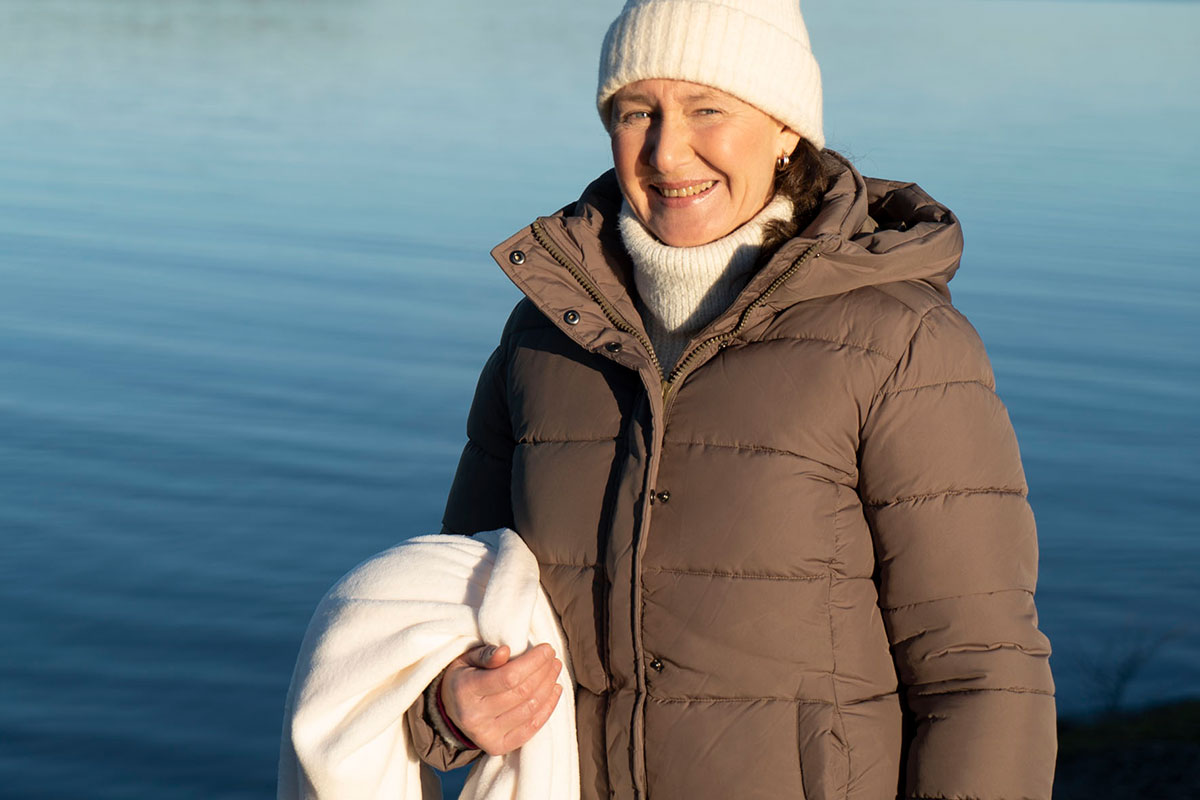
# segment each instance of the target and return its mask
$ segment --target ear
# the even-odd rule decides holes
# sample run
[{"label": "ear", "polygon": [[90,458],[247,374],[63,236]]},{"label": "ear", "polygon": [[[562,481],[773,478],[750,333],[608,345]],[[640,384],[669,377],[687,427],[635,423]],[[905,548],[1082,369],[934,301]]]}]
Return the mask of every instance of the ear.
[{"label": "ear", "polygon": [[801,139],[801,135],[788,127],[782,125],[777,141],[777,155],[790,155],[798,145]]}]

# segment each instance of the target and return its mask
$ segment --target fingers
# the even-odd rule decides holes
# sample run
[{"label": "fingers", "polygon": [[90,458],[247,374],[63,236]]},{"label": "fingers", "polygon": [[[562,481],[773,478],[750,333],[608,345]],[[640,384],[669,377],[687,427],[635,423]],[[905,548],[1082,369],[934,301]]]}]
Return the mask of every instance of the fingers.
[{"label": "fingers", "polygon": [[[534,687],[526,683],[544,678],[543,672],[547,669],[554,669],[554,676],[561,667],[550,646],[542,644],[512,659],[507,659],[507,647],[501,648],[493,658],[493,664],[503,654],[507,660],[493,667],[475,670],[463,676],[461,681],[465,690],[483,699],[495,697],[500,707],[498,711],[505,710],[531,694]],[[502,698],[512,695],[516,697],[507,700]]]},{"label": "fingers", "polygon": [[526,676],[518,680],[512,672],[503,675],[505,689],[497,692],[488,698],[491,709],[498,717],[545,694],[555,684],[562,667],[561,661],[551,657]]},{"label": "fingers", "polygon": [[500,667],[508,661],[510,653],[508,646],[483,645],[465,653],[465,659],[469,665],[476,668],[492,669]]},{"label": "fingers", "polygon": [[[456,726],[489,754],[503,754],[521,746],[541,728],[552,713],[561,693],[556,681],[563,664],[554,656],[552,647],[542,644],[510,660],[508,648],[477,648],[465,654],[447,669],[441,688],[446,711]],[[476,667],[471,664],[484,664],[490,666]]]},{"label": "fingers", "polygon": [[473,735],[473,739],[483,750],[493,755],[502,755],[512,751],[523,745],[536,734],[551,716],[561,695],[562,687],[552,679],[537,688],[529,697],[522,700],[516,705],[492,719],[482,721],[477,735]]},{"label": "fingers", "polygon": [[496,718],[498,726],[507,730],[500,743],[502,754],[519,748],[535,735],[550,718],[562,693],[562,686],[556,682],[552,682],[539,689],[535,695]]}]

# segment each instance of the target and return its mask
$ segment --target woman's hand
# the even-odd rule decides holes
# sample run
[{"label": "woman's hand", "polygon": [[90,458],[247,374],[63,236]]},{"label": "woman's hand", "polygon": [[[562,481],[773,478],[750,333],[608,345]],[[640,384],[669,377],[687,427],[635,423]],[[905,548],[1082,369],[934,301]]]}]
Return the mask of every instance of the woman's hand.
[{"label": "woman's hand", "polygon": [[541,644],[510,660],[508,646],[481,646],[465,653],[446,667],[440,689],[443,706],[451,722],[485,752],[492,755],[503,755],[522,746],[546,723],[556,705],[562,690],[556,681],[562,666],[549,644]]}]

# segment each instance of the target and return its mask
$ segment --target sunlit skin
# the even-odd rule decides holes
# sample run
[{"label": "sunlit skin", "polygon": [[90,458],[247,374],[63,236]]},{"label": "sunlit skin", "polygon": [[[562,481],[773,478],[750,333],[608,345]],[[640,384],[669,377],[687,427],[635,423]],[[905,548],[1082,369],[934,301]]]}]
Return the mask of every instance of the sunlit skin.
[{"label": "sunlit skin", "polygon": [[458,657],[445,669],[440,690],[446,713],[457,727],[481,749],[491,755],[504,755],[522,746],[548,721],[562,693],[562,687],[556,681],[562,665],[549,644],[540,644],[512,658],[508,646],[479,646]]},{"label": "sunlit skin", "polygon": [[621,189],[632,210],[650,232],[664,244],[677,247],[699,246],[723,237],[757,215],[773,196],[776,161],[780,155],[790,154],[799,143],[800,135],[755,107],[719,90],[685,81],[654,79],[627,84],[614,95],[610,123],[612,154]]}]

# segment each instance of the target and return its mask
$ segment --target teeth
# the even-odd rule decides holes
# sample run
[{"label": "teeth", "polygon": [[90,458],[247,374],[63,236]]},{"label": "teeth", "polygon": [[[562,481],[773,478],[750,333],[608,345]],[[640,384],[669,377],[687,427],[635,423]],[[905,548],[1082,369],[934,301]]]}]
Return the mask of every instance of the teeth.
[{"label": "teeth", "polygon": [[693,196],[707,190],[716,183],[712,180],[681,189],[668,189],[658,188],[659,192],[666,197],[671,198],[686,197]]}]

